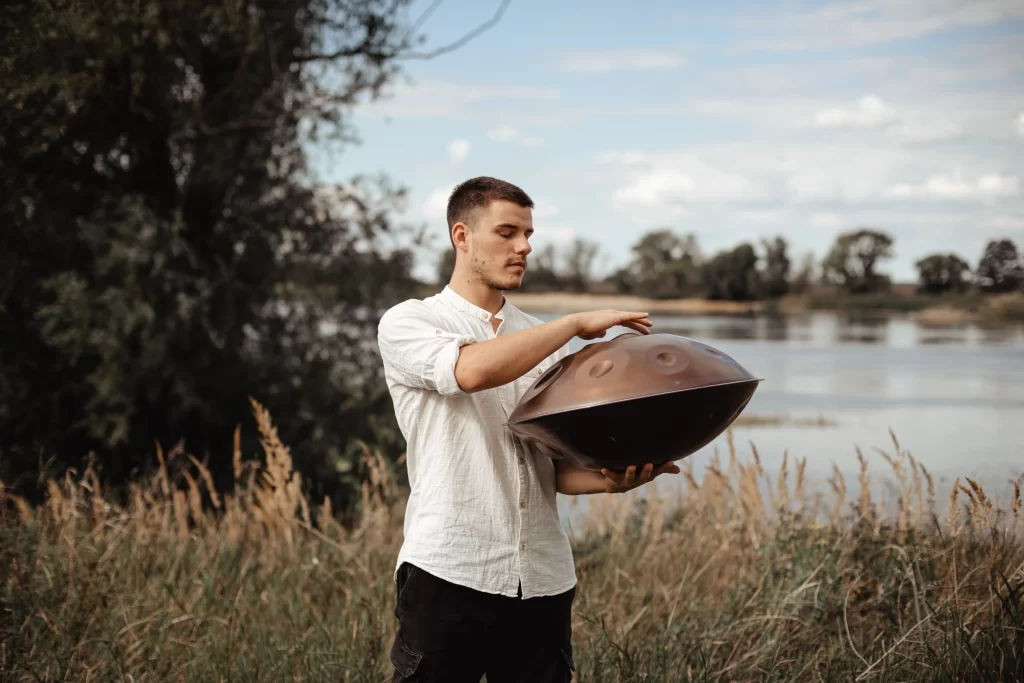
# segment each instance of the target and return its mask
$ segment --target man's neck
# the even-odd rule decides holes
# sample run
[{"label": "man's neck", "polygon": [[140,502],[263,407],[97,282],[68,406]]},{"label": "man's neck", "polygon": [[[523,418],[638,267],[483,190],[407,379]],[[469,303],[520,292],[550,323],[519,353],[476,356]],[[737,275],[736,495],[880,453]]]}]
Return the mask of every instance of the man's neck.
[{"label": "man's neck", "polygon": [[501,309],[505,302],[503,292],[492,288],[482,283],[454,273],[448,285],[455,292],[471,303],[494,315]]}]

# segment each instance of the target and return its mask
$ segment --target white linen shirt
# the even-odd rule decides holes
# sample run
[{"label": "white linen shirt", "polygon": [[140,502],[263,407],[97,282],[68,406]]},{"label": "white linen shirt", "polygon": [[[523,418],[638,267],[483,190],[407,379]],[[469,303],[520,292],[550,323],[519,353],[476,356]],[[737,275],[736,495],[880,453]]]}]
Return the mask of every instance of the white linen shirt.
[{"label": "white linen shirt", "polygon": [[506,301],[495,317],[501,321],[495,333],[489,312],[473,304],[447,286],[439,293],[421,300],[409,299],[392,307],[380,318],[378,342],[398,424],[407,443],[406,456],[410,489],[404,524],[404,537],[394,571],[405,561],[445,580],[483,592],[515,597],[521,584],[523,598],[558,594],[576,586],[576,577],[570,543],[557,514],[554,464],[551,459],[512,435],[505,422],[520,398],[541,373],[570,352],[566,344],[518,379],[499,387],[467,394],[456,381],[454,369],[461,347],[543,324]]}]

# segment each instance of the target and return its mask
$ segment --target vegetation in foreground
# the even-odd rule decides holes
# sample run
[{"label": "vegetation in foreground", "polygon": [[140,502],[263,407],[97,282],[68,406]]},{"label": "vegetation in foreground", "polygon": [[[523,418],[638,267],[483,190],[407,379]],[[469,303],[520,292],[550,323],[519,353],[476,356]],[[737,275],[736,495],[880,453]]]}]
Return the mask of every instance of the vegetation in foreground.
[{"label": "vegetation in foreground", "polygon": [[[883,453],[899,486],[898,499],[874,500],[866,458],[857,483],[833,476],[829,498],[807,491],[803,462],[783,466],[775,477],[762,470],[755,448],[745,463],[731,447],[725,463],[716,459],[699,480],[685,468],[686,495],[592,496],[574,541],[580,587],[573,613],[578,681],[801,680],[932,680],[1007,681],[1024,679],[1024,545],[1021,533],[1020,481],[1004,506],[989,498],[977,483],[958,480],[949,495],[948,512],[940,514],[931,475],[893,440],[895,452]],[[244,461],[237,444],[233,455],[235,486],[231,492],[216,491],[203,463],[179,451],[157,452],[160,468],[154,479],[134,483],[124,505],[107,499],[94,469],[49,482],[46,503],[34,508],[0,485],[0,679],[14,681],[384,681],[389,673],[388,651],[394,628],[392,571],[400,540],[404,498],[385,459],[367,448],[361,502],[347,515],[303,498],[301,482],[266,410],[254,402],[264,452],[261,461]]]}]

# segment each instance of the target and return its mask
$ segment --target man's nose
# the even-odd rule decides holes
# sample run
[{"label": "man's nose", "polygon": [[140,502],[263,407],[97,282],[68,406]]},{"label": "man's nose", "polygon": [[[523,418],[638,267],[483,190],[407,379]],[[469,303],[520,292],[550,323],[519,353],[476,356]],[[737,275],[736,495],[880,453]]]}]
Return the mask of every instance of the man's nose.
[{"label": "man's nose", "polygon": [[528,239],[522,236],[516,243],[516,249],[517,253],[524,255],[528,254],[532,251],[532,247],[529,243]]}]

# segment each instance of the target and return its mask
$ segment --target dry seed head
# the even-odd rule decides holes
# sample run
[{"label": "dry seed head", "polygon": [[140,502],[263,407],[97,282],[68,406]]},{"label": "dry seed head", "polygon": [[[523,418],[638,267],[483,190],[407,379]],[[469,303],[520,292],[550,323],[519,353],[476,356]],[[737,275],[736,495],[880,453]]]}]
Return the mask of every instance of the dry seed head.
[{"label": "dry seed head", "polygon": [[757,448],[753,441],[749,441],[750,444],[756,466],[757,466],[759,476],[763,476],[764,472]]},{"label": "dry seed head", "polygon": [[242,468],[240,442],[240,425],[236,425],[233,438],[233,470],[235,482],[237,483],[238,479],[241,476]]},{"label": "dry seed head", "polygon": [[194,521],[198,523],[204,518],[201,502],[201,496],[196,481],[186,469],[182,471],[187,483],[187,495],[189,508]]},{"label": "dry seed head", "polygon": [[805,470],[807,462],[807,458],[804,458],[799,461],[798,465],[796,485],[794,496],[796,500],[802,504],[804,499],[805,475]]},{"label": "dry seed head", "polygon": [[868,466],[866,458],[862,454],[861,449],[857,446],[856,451],[859,463],[859,467],[858,480],[860,488],[859,504],[863,514],[867,514],[871,507],[870,477],[867,472]]},{"label": "dry seed head", "polygon": [[894,444],[897,453],[901,452],[898,440],[894,432],[890,426],[888,431]]},{"label": "dry seed head", "polygon": [[170,489],[165,460],[162,448],[159,442],[156,442],[157,459],[158,459],[160,467],[160,480],[161,490],[165,497],[170,496]]},{"label": "dry seed head", "polygon": [[1021,490],[1018,482],[1014,480],[1013,487],[1013,499],[1011,511],[1015,520],[1018,519],[1022,505]]},{"label": "dry seed head", "polygon": [[968,477],[965,477],[977,497],[978,503],[983,507],[990,510],[992,508],[992,504],[985,494],[982,487],[974,481]]},{"label": "dry seed head", "polygon": [[927,481],[927,487],[929,498],[930,500],[934,500],[935,493],[933,477],[927,469],[922,462],[919,466],[923,474]]},{"label": "dry seed head", "polygon": [[207,468],[205,468],[194,456],[189,455],[190,460],[195,464],[203,480],[206,487],[212,503],[216,509],[220,509],[221,503],[218,495],[213,484],[212,477]]},{"label": "dry seed head", "polygon": [[778,500],[773,503],[776,509],[782,506],[788,506],[789,498],[787,462],[788,464],[788,449],[784,453],[777,479],[777,492]]}]

